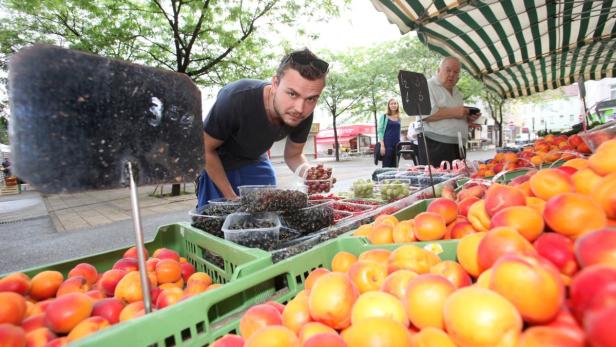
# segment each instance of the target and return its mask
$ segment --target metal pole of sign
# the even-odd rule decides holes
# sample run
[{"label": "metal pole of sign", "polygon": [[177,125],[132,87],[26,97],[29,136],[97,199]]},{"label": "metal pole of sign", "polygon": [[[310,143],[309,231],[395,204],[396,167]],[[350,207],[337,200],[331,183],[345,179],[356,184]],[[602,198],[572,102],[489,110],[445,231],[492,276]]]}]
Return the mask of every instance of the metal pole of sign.
[{"label": "metal pole of sign", "polygon": [[[436,194],[434,186],[433,178],[431,169],[432,167],[430,163],[430,157],[427,145],[427,143],[424,131],[423,121],[423,117],[420,111],[419,119],[420,117],[420,126],[424,148],[425,155],[426,157],[429,176],[431,188],[432,188],[433,197],[436,198]],[[418,97],[422,98],[422,94]],[[421,112],[421,107],[420,110]]]},{"label": "metal pole of sign", "polygon": [[583,131],[587,131],[588,121],[589,115],[585,99],[586,94],[585,85],[585,81],[583,76],[580,76],[577,81],[579,94],[582,102],[584,115],[583,120],[582,118]]},{"label": "metal pole of sign", "polygon": [[131,206],[133,223],[138,260],[141,286],[145,310],[145,314],[152,313],[149,279],[147,275],[144,251],[144,240],[141,222],[137,189],[133,174],[133,170],[131,162],[127,162],[127,166],[130,185]]}]

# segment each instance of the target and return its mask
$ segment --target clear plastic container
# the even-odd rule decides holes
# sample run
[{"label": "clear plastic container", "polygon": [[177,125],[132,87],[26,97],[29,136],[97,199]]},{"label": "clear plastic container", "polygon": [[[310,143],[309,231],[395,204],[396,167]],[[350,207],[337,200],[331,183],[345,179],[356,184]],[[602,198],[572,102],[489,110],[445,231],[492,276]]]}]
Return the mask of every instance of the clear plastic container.
[{"label": "clear plastic container", "polygon": [[190,217],[192,221],[191,225],[197,228],[220,238],[224,238],[224,234],[222,231],[222,227],[225,221],[227,215],[217,215],[209,213],[208,208],[209,210],[208,204],[199,209],[188,211]]},{"label": "clear plastic container", "polygon": [[328,179],[318,180],[305,180],[304,183],[306,190],[309,195],[314,194],[325,193],[329,193],[333,187],[333,177]]},{"label": "clear plastic container", "polygon": [[290,240],[279,244],[276,249],[271,251],[272,257],[272,261],[275,263],[290,257],[304,252],[312,248],[317,245],[320,241],[320,237],[316,235],[307,235],[302,237]]},{"label": "clear plastic container", "polygon": [[320,201],[316,202],[309,202],[309,206],[305,208],[292,212],[282,214],[284,221],[289,227],[297,230],[302,234],[308,234],[316,231],[333,224],[334,222],[334,210],[332,201]]},{"label": "clear plastic container", "polygon": [[378,186],[380,193],[381,199],[388,201],[394,201],[405,197],[409,195],[411,191],[409,186],[409,182],[405,181],[397,180],[390,180],[382,182]]},{"label": "clear plastic container", "polygon": [[371,199],[367,198],[369,199],[343,199],[342,202],[355,204],[371,206],[380,206],[384,204],[383,200]]},{"label": "clear plastic container", "polygon": [[594,128],[590,130],[579,134],[590,149],[594,153],[599,146],[604,142],[614,138],[616,138],[616,121],[613,121]]},{"label": "clear plastic container", "polygon": [[372,198],[374,194],[374,184],[372,180],[368,179],[359,179],[355,181],[354,180],[352,189],[353,191],[353,196],[356,198]]},{"label": "clear plastic container", "polygon": [[216,199],[208,200],[209,210],[212,214],[221,215],[227,215],[236,212],[241,208],[241,204],[239,199],[237,200],[228,200],[224,198],[220,198]]},{"label": "clear plastic container", "polygon": [[353,217],[353,213],[345,211],[338,210],[334,210],[334,224],[336,224],[340,222],[348,219],[352,217]]},{"label": "clear plastic container", "polygon": [[270,212],[253,214],[249,213],[240,212],[228,215],[222,227],[225,239],[243,246],[268,250],[275,248],[279,242],[279,236],[281,225],[278,215]]},{"label": "clear plastic container", "polygon": [[239,187],[241,204],[242,208],[249,212],[261,212],[294,211],[306,207],[308,202],[308,196],[306,193],[296,189],[284,189],[269,185],[247,185]]},{"label": "clear plastic container", "polygon": [[353,216],[365,213],[365,212],[373,210],[376,206],[367,205],[361,204],[357,204],[346,202],[344,202],[338,201],[333,203],[333,206],[334,210],[353,213],[352,214]]}]

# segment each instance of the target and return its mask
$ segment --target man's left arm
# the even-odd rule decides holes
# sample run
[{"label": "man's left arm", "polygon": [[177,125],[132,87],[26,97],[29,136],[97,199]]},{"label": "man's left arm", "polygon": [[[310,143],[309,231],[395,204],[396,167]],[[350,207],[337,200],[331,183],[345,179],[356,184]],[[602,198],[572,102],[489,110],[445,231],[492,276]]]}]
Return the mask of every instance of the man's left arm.
[{"label": "man's left arm", "polygon": [[284,155],[285,162],[291,171],[294,172],[300,166],[305,163],[307,165],[309,164],[306,158],[303,154],[303,150],[305,143],[297,143],[293,141],[289,138],[287,138],[285,146]]}]

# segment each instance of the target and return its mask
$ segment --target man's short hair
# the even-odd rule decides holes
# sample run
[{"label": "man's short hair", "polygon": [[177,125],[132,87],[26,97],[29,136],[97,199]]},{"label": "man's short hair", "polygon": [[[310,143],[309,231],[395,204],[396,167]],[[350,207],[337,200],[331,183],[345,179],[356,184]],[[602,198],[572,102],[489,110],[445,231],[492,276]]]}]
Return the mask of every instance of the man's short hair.
[{"label": "man's short hair", "polygon": [[285,55],[277,69],[276,75],[279,79],[282,78],[287,69],[292,69],[298,71],[300,75],[304,78],[312,81],[324,78],[327,75],[329,64],[323,60],[319,58],[307,48],[306,49],[294,51]]},{"label": "man's short hair", "polygon": [[452,56],[446,56],[441,59],[441,60],[438,67],[439,67],[440,70],[446,62],[451,61],[455,61],[459,64],[461,65],[459,58]]}]

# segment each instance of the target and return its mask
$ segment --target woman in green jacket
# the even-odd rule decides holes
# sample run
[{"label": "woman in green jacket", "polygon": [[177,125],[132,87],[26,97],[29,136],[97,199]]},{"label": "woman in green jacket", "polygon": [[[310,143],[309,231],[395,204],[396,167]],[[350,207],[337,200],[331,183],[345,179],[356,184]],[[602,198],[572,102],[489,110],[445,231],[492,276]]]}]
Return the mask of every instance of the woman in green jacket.
[{"label": "woman in green jacket", "polygon": [[387,112],[381,116],[379,123],[378,121],[377,138],[380,143],[380,153],[382,157],[382,167],[397,167],[396,148],[397,145],[400,141],[400,119],[399,104],[396,99],[392,98],[388,102]]}]

